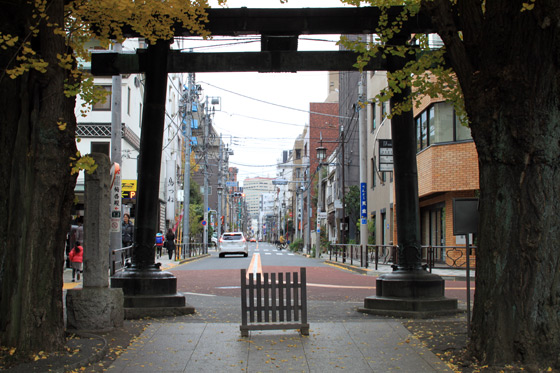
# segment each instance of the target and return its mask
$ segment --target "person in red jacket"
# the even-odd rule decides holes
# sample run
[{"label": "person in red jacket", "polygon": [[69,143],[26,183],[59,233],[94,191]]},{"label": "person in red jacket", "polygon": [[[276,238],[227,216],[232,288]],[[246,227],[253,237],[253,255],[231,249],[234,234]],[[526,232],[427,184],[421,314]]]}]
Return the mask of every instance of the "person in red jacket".
[{"label": "person in red jacket", "polygon": [[74,248],[70,251],[69,256],[72,268],[72,282],[75,282],[76,273],[77,275],[77,280],[80,281],[80,274],[82,273],[83,257],[83,247],[81,246],[79,241],[76,241]]}]

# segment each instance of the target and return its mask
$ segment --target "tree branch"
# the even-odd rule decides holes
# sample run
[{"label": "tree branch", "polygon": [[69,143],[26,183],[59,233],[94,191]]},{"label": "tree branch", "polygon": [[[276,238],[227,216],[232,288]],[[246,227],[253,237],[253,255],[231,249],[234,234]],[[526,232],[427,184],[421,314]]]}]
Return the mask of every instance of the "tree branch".
[{"label": "tree branch", "polygon": [[457,9],[453,6],[449,0],[422,0],[422,7],[431,15],[433,23],[446,48],[446,63],[451,66],[459,78],[463,92],[467,92],[470,87],[470,78],[476,70],[476,66],[474,66],[460,33],[461,29],[457,23]]}]

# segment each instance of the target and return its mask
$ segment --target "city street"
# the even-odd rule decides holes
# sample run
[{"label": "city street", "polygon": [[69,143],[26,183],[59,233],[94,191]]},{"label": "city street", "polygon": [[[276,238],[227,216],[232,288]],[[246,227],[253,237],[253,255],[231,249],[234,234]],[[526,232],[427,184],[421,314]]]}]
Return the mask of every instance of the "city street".
[{"label": "city street", "polygon": [[[209,250],[211,256],[174,267],[170,270],[177,278],[179,291],[186,295],[188,303],[197,308],[197,315],[188,318],[200,321],[225,320],[232,322],[240,322],[240,272],[242,268],[248,269],[254,255],[258,255],[262,263],[262,272],[298,272],[300,267],[307,267],[307,292],[309,304],[308,316],[310,321],[348,321],[367,318],[375,318],[376,316],[361,314],[355,310],[363,304],[364,298],[375,294],[376,276],[359,274],[348,270],[340,266],[328,264],[321,260],[310,258],[284,250],[279,250],[273,245],[265,242],[249,243],[249,256],[246,258],[241,255],[231,255],[219,259],[217,251]],[[460,308],[466,308],[466,282],[446,280],[446,296],[459,299]],[[474,296],[474,283],[471,283],[471,297]]]}]

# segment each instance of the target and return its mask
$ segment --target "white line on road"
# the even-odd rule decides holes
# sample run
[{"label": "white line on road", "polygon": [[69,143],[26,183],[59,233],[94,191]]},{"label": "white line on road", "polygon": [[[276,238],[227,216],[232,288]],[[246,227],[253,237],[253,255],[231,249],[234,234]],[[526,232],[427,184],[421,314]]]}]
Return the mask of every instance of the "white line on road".
[{"label": "white line on road", "polygon": [[211,297],[215,297],[217,295],[209,294],[194,293],[190,292],[182,292],[182,294],[192,295],[205,296]]}]

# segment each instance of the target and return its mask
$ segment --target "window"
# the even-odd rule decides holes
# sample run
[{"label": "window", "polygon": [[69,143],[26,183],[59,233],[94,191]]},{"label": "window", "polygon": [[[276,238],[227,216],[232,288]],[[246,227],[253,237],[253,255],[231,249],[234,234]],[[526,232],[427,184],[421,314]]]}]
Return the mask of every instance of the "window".
[{"label": "window", "polygon": [[371,132],[375,131],[376,127],[376,111],[377,105],[376,107],[375,103],[372,103],[371,105],[372,119],[371,128]]},{"label": "window", "polygon": [[459,120],[456,116],[452,105],[445,102],[433,104],[421,113],[415,119],[417,152],[434,144],[467,140],[471,139],[470,128],[461,125]]},{"label": "window", "polygon": [[373,157],[371,160],[372,179],[372,188],[373,190],[376,186],[376,173],[375,160]]},{"label": "window", "polygon": [[381,102],[380,104],[381,110],[381,121],[383,121],[386,117],[387,113],[386,108],[386,104],[385,102]]},{"label": "window", "polygon": [[92,153],[100,153],[105,154],[110,157],[110,143],[108,142],[92,142],[90,146],[91,152]]},{"label": "window", "polygon": [[111,86],[109,85],[104,85],[100,87],[106,91],[107,91],[107,94],[105,98],[105,102],[99,102],[93,105],[92,110],[97,111],[110,111],[111,109],[111,102],[112,98],[111,91]]},{"label": "window", "polygon": [[302,159],[301,158],[301,149],[296,149],[296,160]]}]

